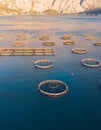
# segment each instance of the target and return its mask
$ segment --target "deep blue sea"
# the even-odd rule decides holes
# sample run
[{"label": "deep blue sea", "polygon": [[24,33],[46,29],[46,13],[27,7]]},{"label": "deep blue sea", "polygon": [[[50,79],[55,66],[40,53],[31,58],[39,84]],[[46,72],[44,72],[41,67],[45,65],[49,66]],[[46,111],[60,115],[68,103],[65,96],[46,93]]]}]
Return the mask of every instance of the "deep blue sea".
[{"label": "deep blue sea", "polygon": [[[55,52],[55,56],[0,56],[0,130],[101,130],[101,66],[97,68],[90,68],[84,67],[81,63],[82,58],[95,58],[101,61],[101,47],[93,46],[94,42],[99,41],[101,42],[101,16],[9,16],[7,17],[0,17],[0,34],[4,34],[6,36],[4,38],[0,38],[0,48],[7,47],[14,48],[10,45],[16,41],[16,36],[18,33],[22,33],[26,34],[27,38],[25,47],[29,47],[46,48],[38,38],[43,34],[49,34],[51,41],[55,42],[55,46],[49,48],[53,48]],[[43,81],[51,79],[61,80],[68,85],[69,91],[65,96],[58,98],[51,98],[41,95],[38,90],[38,84]],[[38,69],[34,67],[34,62],[40,59],[51,59],[54,63],[54,67],[50,69]],[[73,34],[72,40],[74,40],[76,44],[72,46],[63,45],[63,41],[61,38],[63,34]],[[72,53],[71,49],[77,47],[82,47],[87,49],[88,53],[81,55]],[[89,33],[93,34],[95,39],[91,41],[86,40],[84,34]]]}]

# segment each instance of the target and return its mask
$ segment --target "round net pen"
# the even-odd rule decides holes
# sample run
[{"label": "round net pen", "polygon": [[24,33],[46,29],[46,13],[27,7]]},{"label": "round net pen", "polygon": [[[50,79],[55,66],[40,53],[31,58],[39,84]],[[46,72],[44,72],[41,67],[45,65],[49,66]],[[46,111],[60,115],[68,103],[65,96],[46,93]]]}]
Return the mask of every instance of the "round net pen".
[{"label": "round net pen", "polygon": [[82,65],[83,65],[87,67],[96,68],[94,67],[99,67],[101,64],[101,62],[99,60],[91,58],[85,58],[81,61]]},{"label": "round net pen", "polygon": [[84,54],[88,53],[86,49],[82,48],[74,48],[70,51],[76,54]]},{"label": "round net pen", "polygon": [[76,43],[74,41],[70,40],[63,42],[64,45],[74,45]]},{"label": "round net pen", "polygon": [[98,43],[94,43],[95,46],[101,47],[101,42],[96,42]]},{"label": "round net pen", "polygon": [[54,46],[56,44],[53,42],[44,42],[43,45],[46,46]]},{"label": "round net pen", "polygon": [[35,61],[34,66],[37,68],[41,69],[45,69],[52,68],[54,65],[52,61],[51,60],[41,59],[43,60],[39,60]]},{"label": "round net pen", "polygon": [[42,82],[38,85],[38,89],[41,94],[49,97],[55,97],[53,98],[57,97],[60,97],[66,95],[68,91],[68,87],[67,84],[59,80],[46,80]]}]

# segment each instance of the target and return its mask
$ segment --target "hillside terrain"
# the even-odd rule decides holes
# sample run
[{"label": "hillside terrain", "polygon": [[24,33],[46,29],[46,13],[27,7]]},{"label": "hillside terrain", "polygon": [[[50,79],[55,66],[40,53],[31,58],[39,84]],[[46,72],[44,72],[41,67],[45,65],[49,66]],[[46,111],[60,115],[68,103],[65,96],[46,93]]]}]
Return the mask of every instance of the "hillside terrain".
[{"label": "hillside terrain", "polygon": [[[76,14],[85,12],[89,11],[100,10],[101,8],[101,0],[0,0],[0,13],[1,17],[3,14],[4,16],[7,15],[34,15],[32,14],[37,15],[45,15],[49,14],[50,15],[67,14]],[[100,13],[101,13],[100,11],[97,12]]]}]

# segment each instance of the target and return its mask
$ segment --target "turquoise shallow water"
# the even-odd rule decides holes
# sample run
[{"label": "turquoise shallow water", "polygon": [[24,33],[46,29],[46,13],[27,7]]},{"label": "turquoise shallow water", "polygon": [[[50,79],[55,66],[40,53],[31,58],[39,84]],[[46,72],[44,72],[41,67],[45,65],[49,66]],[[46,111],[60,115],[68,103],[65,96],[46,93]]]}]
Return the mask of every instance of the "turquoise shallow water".
[{"label": "turquoise shallow water", "polygon": [[[53,17],[47,16],[46,17],[42,16],[16,16],[12,17],[0,17],[0,32],[6,35],[5,39],[0,39],[0,47],[9,47],[16,39],[16,34],[20,32],[28,35],[29,40],[25,47],[40,47],[47,48],[42,45],[42,41],[39,41],[38,38],[41,34],[47,33],[50,35],[50,39],[56,43],[55,47],[51,47],[55,50],[55,56],[27,56],[5,57],[1,56],[0,59],[0,130],[52,130],[50,129],[57,130],[101,130],[101,67],[96,68],[92,69],[91,68],[87,68],[81,65],[81,60],[86,57],[90,57],[98,59],[101,61],[101,47],[95,47],[93,44],[94,41],[89,41],[85,40],[84,35],[86,33],[92,33],[96,38],[96,40],[101,41],[101,29],[100,25],[101,17],[73,16],[72,17],[62,16]],[[68,84],[69,90],[68,94],[63,97],[59,98],[50,98],[42,95],[38,92],[37,88],[39,83],[44,80],[49,80],[47,79],[52,79],[61,80]],[[50,69],[42,70],[34,67],[34,62],[42,58],[51,59],[54,63],[54,67]],[[59,38],[66,33],[71,33],[73,36],[73,40],[77,43],[73,46],[66,46],[62,44],[63,41]],[[75,47],[84,47],[88,50],[88,54],[80,55],[71,53],[71,49]]]}]

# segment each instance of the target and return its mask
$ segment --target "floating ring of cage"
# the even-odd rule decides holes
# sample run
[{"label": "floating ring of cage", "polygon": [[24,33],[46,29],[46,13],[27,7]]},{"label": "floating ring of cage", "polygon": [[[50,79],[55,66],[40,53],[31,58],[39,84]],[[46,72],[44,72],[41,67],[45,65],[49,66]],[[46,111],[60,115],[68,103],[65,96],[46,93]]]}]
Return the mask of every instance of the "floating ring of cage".
[{"label": "floating ring of cage", "polygon": [[62,40],[70,40],[72,38],[70,37],[61,37]]},{"label": "floating ring of cage", "polygon": [[39,39],[40,40],[49,40],[49,35],[47,34],[42,35]]},{"label": "floating ring of cage", "polygon": [[45,69],[52,68],[54,65],[52,61],[51,60],[41,59],[43,60],[39,60],[35,61],[34,65],[36,65],[34,66],[40,69]]},{"label": "floating ring of cage", "polygon": [[26,45],[22,42],[15,42],[11,45],[17,47],[18,47]]},{"label": "floating ring of cage", "polygon": [[74,45],[76,43],[73,41],[69,40],[62,43],[65,45]]},{"label": "floating ring of cage", "polygon": [[40,37],[39,40],[49,40],[49,38],[47,37]]},{"label": "floating ring of cage", "polygon": [[79,54],[83,54],[87,53],[86,49],[82,48],[73,48],[71,51],[74,53]]},{"label": "floating ring of cage", "polygon": [[72,36],[67,34],[66,34],[62,36],[61,39],[66,40],[70,40]]},{"label": "floating ring of cage", "polygon": [[97,46],[101,47],[101,42],[98,42],[93,44],[96,46]]},{"label": "floating ring of cage", "polygon": [[94,38],[92,34],[85,34],[86,40],[93,40]]},{"label": "floating ring of cage", "polygon": [[17,40],[26,40],[27,39],[25,34],[21,33],[20,33],[18,34],[17,35],[16,41]]},{"label": "floating ring of cage", "polygon": [[46,80],[42,82],[38,85],[38,89],[41,94],[51,97],[60,97],[65,95],[65,93],[66,95],[68,91],[68,87],[67,84],[59,80]]},{"label": "floating ring of cage", "polygon": [[46,46],[54,46],[56,44],[53,42],[44,42],[43,45]]},{"label": "floating ring of cage", "polygon": [[92,58],[84,58],[81,62],[84,66],[91,67],[97,67],[101,65],[100,61]]},{"label": "floating ring of cage", "polygon": [[95,39],[91,36],[87,37],[86,36],[86,40],[93,40]]}]

